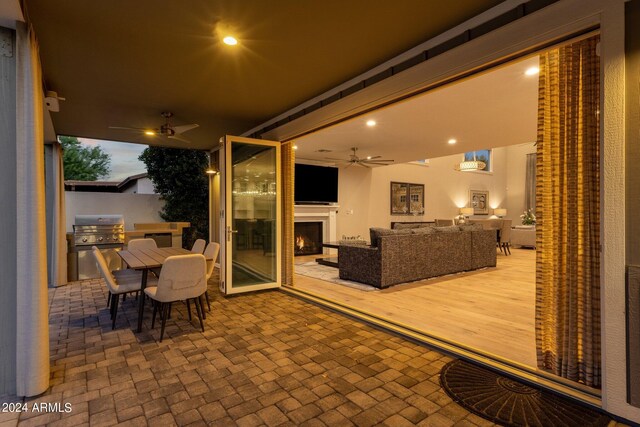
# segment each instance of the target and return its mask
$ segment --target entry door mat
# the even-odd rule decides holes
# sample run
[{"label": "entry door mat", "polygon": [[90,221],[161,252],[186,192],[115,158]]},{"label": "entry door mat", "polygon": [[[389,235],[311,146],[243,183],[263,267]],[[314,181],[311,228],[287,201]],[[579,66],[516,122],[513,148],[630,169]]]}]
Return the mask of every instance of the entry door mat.
[{"label": "entry door mat", "polygon": [[603,414],[551,393],[537,389],[498,374],[494,372],[461,360],[454,360],[443,367],[440,378],[441,385],[447,394],[457,403],[476,415],[505,426],[551,426],[555,427],[568,426],[586,427],[591,426],[605,426],[610,422],[610,418]]}]

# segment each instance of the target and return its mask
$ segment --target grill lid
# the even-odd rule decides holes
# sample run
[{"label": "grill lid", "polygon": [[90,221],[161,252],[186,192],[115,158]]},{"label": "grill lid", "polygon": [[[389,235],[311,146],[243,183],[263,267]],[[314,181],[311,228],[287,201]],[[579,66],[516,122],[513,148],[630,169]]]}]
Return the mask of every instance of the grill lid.
[{"label": "grill lid", "polygon": [[94,225],[123,225],[124,223],[123,215],[75,215],[75,226]]}]

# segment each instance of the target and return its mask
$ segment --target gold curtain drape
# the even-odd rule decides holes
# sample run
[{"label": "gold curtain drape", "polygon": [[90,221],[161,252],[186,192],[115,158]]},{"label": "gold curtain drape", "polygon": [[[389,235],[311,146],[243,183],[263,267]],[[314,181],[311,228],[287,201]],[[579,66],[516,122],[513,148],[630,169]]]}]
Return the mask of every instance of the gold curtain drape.
[{"label": "gold curtain drape", "polygon": [[284,143],[281,148],[282,197],[282,249],[282,285],[293,285],[293,270],[294,266],[293,262],[294,256],[293,250],[294,216],[294,172],[295,154],[292,143]]},{"label": "gold curtain drape", "polygon": [[544,53],[540,57],[536,190],[537,238],[536,299],[536,339],[538,367],[565,378],[593,387],[601,387],[600,299],[600,231],[599,74],[600,66],[596,48],[600,37],[596,36]]}]

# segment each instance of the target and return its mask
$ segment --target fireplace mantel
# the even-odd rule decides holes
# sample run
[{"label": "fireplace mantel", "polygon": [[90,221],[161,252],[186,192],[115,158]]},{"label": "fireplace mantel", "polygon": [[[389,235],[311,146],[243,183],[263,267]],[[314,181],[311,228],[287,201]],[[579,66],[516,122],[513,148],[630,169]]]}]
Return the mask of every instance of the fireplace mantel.
[{"label": "fireplace mantel", "polygon": [[336,216],[339,206],[337,205],[294,205],[294,222],[323,222],[323,242],[333,242],[337,241],[337,235]]}]

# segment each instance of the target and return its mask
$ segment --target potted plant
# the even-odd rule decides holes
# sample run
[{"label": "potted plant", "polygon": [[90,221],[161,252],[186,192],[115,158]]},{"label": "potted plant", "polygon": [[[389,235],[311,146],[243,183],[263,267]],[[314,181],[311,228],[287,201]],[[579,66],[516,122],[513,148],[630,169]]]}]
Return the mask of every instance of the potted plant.
[{"label": "potted plant", "polygon": [[528,209],[521,215],[520,216],[522,224],[522,225],[526,225],[533,226],[536,224],[536,218],[535,214],[530,210],[532,209]]}]

